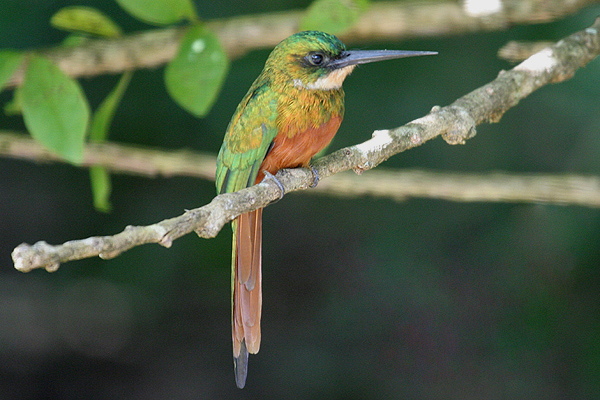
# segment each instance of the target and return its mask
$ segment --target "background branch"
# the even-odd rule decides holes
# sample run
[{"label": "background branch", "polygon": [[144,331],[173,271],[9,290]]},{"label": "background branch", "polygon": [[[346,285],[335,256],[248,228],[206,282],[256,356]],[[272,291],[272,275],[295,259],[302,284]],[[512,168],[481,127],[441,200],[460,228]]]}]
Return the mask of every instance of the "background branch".
[{"label": "background branch", "polygon": [[[585,65],[600,53],[600,17],[591,27],[574,34],[552,46],[541,51],[509,71],[500,73],[497,79],[466,95],[446,107],[434,107],[428,115],[397,129],[374,132],[372,139],[360,144],[342,149],[318,160],[313,164],[322,179],[351,168],[358,172],[373,168],[393,155],[421,144],[440,135],[450,144],[460,144],[475,135],[475,126],[483,122],[497,122],[506,111],[535,90],[547,84],[563,81],[573,76],[576,70]],[[207,205],[187,212],[179,217],[145,227],[129,227],[122,233],[112,236],[96,237],[53,246],[40,242],[34,245],[20,244],[12,253],[15,268],[24,272],[37,268],[45,268],[50,271],[56,270],[62,262],[98,255],[104,258],[111,258],[132,247],[146,243],[158,243],[168,247],[173,240],[193,230],[200,236],[206,238],[214,237],[224,225],[242,213],[266,206],[279,197],[279,191],[274,182],[267,180],[260,184],[237,192],[220,195]],[[312,173],[305,169],[281,170],[277,176],[288,192],[307,188],[312,182]]]},{"label": "background branch", "polygon": [[[368,180],[351,173],[336,174],[321,182],[316,189],[305,192],[311,194],[323,194],[341,197],[364,196],[385,197],[400,201],[413,197],[437,198],[455,201],[489,201],[534,202],[558,204],[569,204],[592,207],[600,207],[600,178],[593,176],[554,174],[524,174],[493,172],[476,174],[426,171],[422,170],[394,170],[378,169],[368,173]],[[108,142],[87,144],[82,166],[102,166],[114,172],[154,177],[187,176],[213,180],[216,161],[215,155],[187,150],[168,151],[138,146],[131,146]],[[0,155],[39,162],[66,162],[26,135],[0,130]]]},{"label": "background branch", "polygon": [[544,41],[529,42],[517,41],[511,41],[502,46],[498,51],[498,57],[513,62],[520,62],[545,48],[552,45],[552,42]]},{"label": "background branch", "polygon": [[[540,2],[533,0],[505,0],[497,3],[497,7],[485,9],[477,7],[478,2],[445,1],[428,3],[423,1],[409,2],[391,2],[373,3],[351,30],[339,36],[348,43],[426,36],[437,37],[450,34],[503,29],[515,24],[548,22],[572,13],[599,0],[578,0],[570,1],[556,0]],[[112,40],[90,40],[79,46],[54,48],[40,51],[60,67],[66,74],[74,77],[91,76],[109,73],[120,73],[128,70],[157,67],[171,60],[176,52],[187,27],[178,27],[152,30],[133,34]],[[261,48],[271,48],[284,38],[296,32],[303,14],[302,10],[246,16],[240,16],[208,21],[207,25],[216,33],[230,58],[239,57],[251,50]],[[24,67],[16,71],[7,84],[8,88],[19,85],[23,80]]]},{"label": "background branch", "polygon": [[[80,166],[102,166],[113,172],[146,176],[150,177],[163,176],[190,176],[214,180],[216,156],[212,154],[182,150],[170,150],[120,144],[112,142],[103,142],[99,143],[86,143],[83,160]],[[38,162],[56,162],[65,163],[65,160],[48,150],[28,135],[9,131],[0,131],[0,156],[10,157]]]},{"label": "background branch", "polygon": [[419,170],[410,170],[394,171],[377,169],[368,172],[366,180],[351,174],[338,174],[322,182],[316,189],[339,196],[365,196],[387,197],[400,201],[413,197],[423,197],[457,201],[529,202],[600,207],[600,178],[592,176],[539,174],[511,174],[499,172],[478,174],[468,173],[435,172]]}]

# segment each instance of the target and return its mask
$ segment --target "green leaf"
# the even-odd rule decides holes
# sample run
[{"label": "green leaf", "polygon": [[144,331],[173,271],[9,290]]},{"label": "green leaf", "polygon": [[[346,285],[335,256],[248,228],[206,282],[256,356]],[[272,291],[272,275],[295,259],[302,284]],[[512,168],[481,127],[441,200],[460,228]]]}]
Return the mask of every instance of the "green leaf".
[{"label": "green leaf", "polygon": [[21,89],[22,112],[27,129],[35,139],[50,150],[55,152],[72,163],[80,163],[83,158],[84,141],[90,115],[89,106],[82,90],[77,81],[67,76],[57,67],[49,61],[39,56],[34,56],[30,60]]},{"label": "green leaf", "polygon": [[109,199],[112,187],[109,172],[104,167],[96,166],[92,166],[90,169],[90,175],[94,206],[98,211],[105,212],[110,212],[111,206]]},{"label": "green leaf", "polygon": [[62,48],[63,47],[71,47],[80,46],[84,44],[85,43],[90,41],[90,37],[82,34],[77,33],[73,33],[66,36],[61,43]]},{"label": "green leaf", "polygon": [[317,30],[331,33],[338,34],[352,27],[361,15],[368,7],[369,3],[368,0],[315,0],[308,8],[300,23],[300,30]]},{"label": "green leaf", "polygon": [[167,66],[165,72],[165,84],[170,95],[182,108],[195,115],[201,117],[207,114],[215,101],[226,76],[229,66],[229,61],[216,36],[203,26],[198,25],[190,28],[184,37],[177,55]]},{"label": "green leaf", "polygon": [[53,15],[50,21],[51,25],[56,28],[69,31],[82,32],[103,37],[119,37],[122,33],[121,29],[107,16],[100,11],[92,7],[76,6],[72,6],[63,8]]},{"label": "green leaf", "polygon": [[22,102],[21,87],[16,87],[13,93],[13,99],[8,102],[4,105],[4,111],[5,115],[9,116],[22,115]]},{"label": "green leaf", "polygon": [[[108,135],[109,129],[113,119],[114,114],[130,82],[133,72],[128,70],[120,79],[117,85],[103,101],[93,115],[90,130],[90,142],[100,142],[105,140]],[[104,167],[96,166],[91,166],[90,171],[91,187],[94,201],[94,205],[97,210],[103,212],[109,212],[112,208],[109,200],[112,188],[110,174]]]},{"label": "green leaf", "polygon": [[135,17],[143,21],[154,24],[165,25],[176,23],[184,19],[191,21],[197,21],[198,19],[192,0],[116,0],[118,4],[130,14]]},{"label": "green leaf", "polygon": [[99,142],[105,140],[108,134],[109,128],[116,110],[128,86],[133,74],[132,70],[124,73],[116,86],[103,101],[93,115],[90,130],[90,141],[95,142]]},{"label": "green leaf", "polygon": [[19,52],[10,50],[2,50],[0,53],[0,91],[2,90],[8,81],[12,76],[16,70],[21,64],[23,59],[23,54]]}]

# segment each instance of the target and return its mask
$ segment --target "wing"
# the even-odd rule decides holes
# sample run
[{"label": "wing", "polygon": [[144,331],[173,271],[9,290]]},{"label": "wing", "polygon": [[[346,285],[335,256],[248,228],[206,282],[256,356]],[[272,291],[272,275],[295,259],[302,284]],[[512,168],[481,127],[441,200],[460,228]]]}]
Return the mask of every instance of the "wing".
[{"label": "wing", "polygon": [[277,112],[277,99],[270,90],[267,84],[256,81],[239,105],[227,129],[223,144],[220,150],[217,161],[216,184],[218,193],[233,192],[254,185],[260,166],[266,155],[273,140],[277,134],[276,120]]}]

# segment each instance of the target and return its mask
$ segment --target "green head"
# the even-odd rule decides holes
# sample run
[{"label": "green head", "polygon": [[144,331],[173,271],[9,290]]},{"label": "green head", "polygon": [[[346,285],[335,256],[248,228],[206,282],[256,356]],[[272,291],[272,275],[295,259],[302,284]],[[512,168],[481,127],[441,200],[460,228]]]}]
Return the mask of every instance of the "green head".
[{"label": "green head", "polygon": [[437,54],[436,52],[418,51],[376,50],[347,50],[344,44],[334,35],[316,31],[305,31],[294,34],[285,39],[276,46],[267,60],[264,71],[293,84],[298,87],[311,90],[334,90],[340,88],[346,76],[359,64],[398,58]]}]

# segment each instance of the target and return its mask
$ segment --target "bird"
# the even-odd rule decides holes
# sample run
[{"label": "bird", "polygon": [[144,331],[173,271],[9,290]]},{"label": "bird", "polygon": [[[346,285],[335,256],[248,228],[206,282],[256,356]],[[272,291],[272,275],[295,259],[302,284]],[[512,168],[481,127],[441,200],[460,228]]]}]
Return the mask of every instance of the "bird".
[{"label": "bird", "polygon": [[[226,130],[224,140],[217,157],[216,186],[218,194],[234,192],[261,182],[266,177],[271,177],[283,168],[310,167],[310,160],[330,143],[340,126],[344,113],[344,94],[342,83],[357,65],[391,59],[438,54],[426,51],[380,50],[350,50],[334,35],[318,31],[303,31],[287,37],[274,48],[266,60],[264,68],[237,107]],[[246,382],[249,354],[257,354],[261,343],[262,273],[262,208],[239,215],[232,223],[232,336],[235,380],[238,387],[243,388]],[[313,168],[315,179],[314,186],[318,181],[318,176]]]}]

